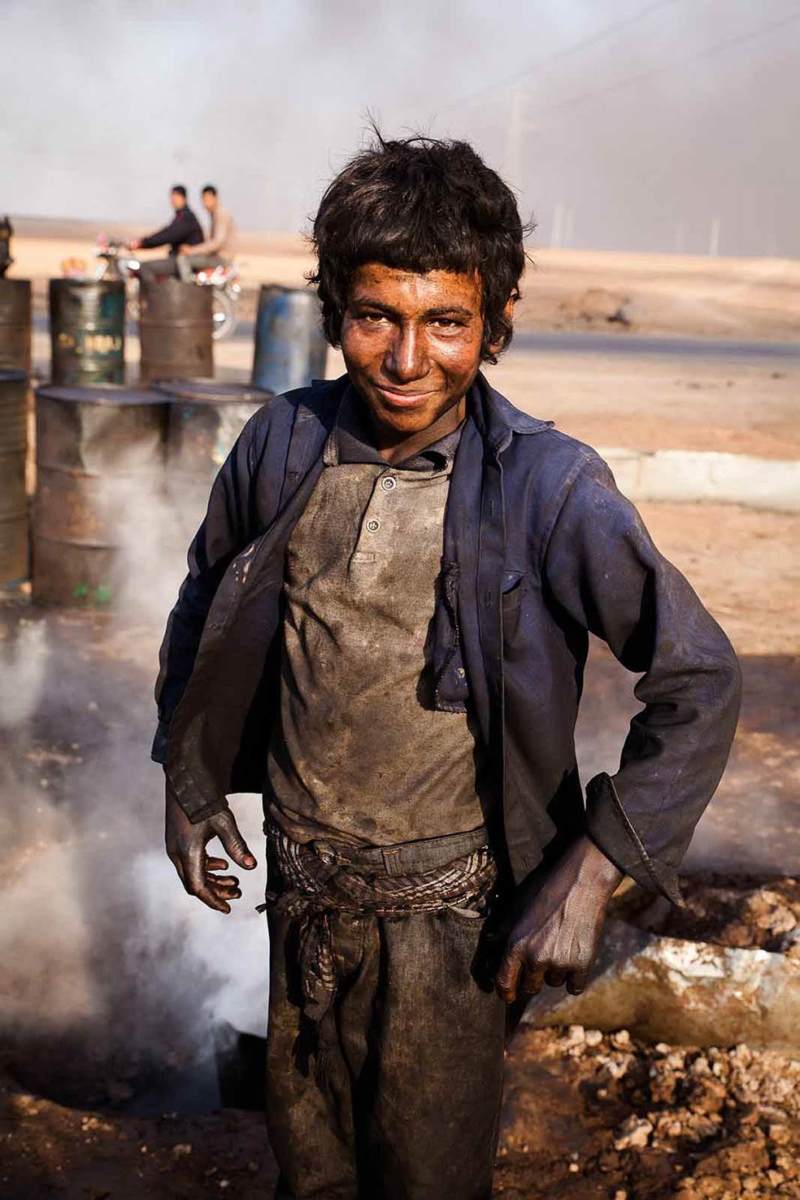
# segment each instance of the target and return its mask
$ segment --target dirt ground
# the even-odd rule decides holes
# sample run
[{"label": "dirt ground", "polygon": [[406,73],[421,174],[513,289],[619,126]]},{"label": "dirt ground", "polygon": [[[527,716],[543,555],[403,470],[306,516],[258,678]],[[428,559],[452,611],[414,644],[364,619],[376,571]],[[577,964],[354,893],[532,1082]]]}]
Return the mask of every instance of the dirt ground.
[{"label": "dirt ground", "polygon": [[[728,1050],[642,1044],[622,1029],[611,1035],[574,1025],[562,1030],[519,1029],[507,1055],[505,1097],[493,1196],[511,1200],[684,1200],[766,1200],[800,1197],[800,1062],[770,1051],[752,1051],[743,1045]],[[226,1193],[244,1200],[268,1200],[276,1175],[259,1114],[230,1109],[198,1118],[171,1114],[146,1119],[67,1109],[7,1086],[0,1087],[0,1137],[6,1146],[0,1178],[5,1200],[155,1200],[199,1200]]]},{"label": "dirt ground", "polygon": [[659,550],[685,574],[695,590],[727,633],[739,655],[796,655],[800,650],[800,514],[764,512],[734,505],[642,503],[637,506]]},{"label": "dirt ground", "polygon": [[800,393],[800,368],[795,360],[778,363],[748,359],[744,361],[593,353],[571,354],[521,348],[513,345],[497,366],[487,368],[489,381],[528,413],[555,421],[558,428],[599,449],[617,447],[641,450],[677,449],[742,453],[766,458],[791,459],[800,457],[800,423],[797,419],[797,398]]}]

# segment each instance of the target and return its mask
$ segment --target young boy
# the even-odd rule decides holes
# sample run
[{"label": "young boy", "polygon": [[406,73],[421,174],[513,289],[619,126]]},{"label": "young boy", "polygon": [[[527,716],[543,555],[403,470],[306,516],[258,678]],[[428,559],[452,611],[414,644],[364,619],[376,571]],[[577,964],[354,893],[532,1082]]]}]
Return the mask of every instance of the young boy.
[{"label": "young boy", "polygon": [[[676,868],[723,770],[738,714],[739,672],[730,644],[678,571],[663,559],[596,452],[513,407],[479,372],[507,346],[524,262],[523,231],[513,194],[467,144],[414,138],[378,144],[355,157],[325,192],[313,229],[326,334],[345,356],[346,376],[274,399],[248,423],[214,486],[163,646],[158,690],[160,724],[153,756],[167,765],[167,850],[189,892],[223,913],[240,894],[237,879],[205,847],[215,835],[238,866],[255,867],[225,797],[235,790],[264,792],[271,958],[267,1096],[269,1133],[281,1172],[281,1199],[485,1200],[489,1197],[501,1095],[505,1005],[548,984],[581,991],[597,949],[607,903],[624,873],[677,902]],[[592,778],[584,802],[572,740],[590,631],[603,638],[626,668],[642,675],[634,693],[644,706],[632,722],[617,775]]]}]

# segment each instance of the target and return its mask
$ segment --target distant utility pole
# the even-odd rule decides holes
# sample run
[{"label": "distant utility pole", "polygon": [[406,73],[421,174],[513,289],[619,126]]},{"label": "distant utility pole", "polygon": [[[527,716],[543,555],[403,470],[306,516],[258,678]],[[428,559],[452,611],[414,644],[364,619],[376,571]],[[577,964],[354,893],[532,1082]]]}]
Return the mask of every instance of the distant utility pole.
[{"label": "distant utility pole", "polygon": [[720,217],[716,216],[712,218],[710,230],[708,255],[713,257],[718,255],[719,251],[720,235],[721,222]]},{"label": "distant utility pole", "polygon": [[564,247],[569,247],[573,241],[575,218],[575,213],[574,206],[568,205],[565,210],[563,225],[562,243]]},{"label": "distant utility pole", "polygon": [[561,246],[562,242],[564,218],[564,205],[562,201],[558,201],[555,205],[549,246],[557,248]]},{"label": "distant utility pole", "polygon": [[506,177],[512,186],[521,187],[522,155],[523,112],[524,94],[521,89],[515,88],[511,90],[509,119],[506,134],[506,139],[504,159]]}]

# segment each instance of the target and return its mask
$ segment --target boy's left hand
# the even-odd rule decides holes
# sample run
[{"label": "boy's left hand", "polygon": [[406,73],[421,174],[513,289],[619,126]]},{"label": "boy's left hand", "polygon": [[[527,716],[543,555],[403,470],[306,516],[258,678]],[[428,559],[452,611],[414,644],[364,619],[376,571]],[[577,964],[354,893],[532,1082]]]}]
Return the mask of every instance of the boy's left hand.
[{"label": "boy's left hand", "polygon": [[554,869],[512,927],[506,951],[495,980],[498,993],[509,1005],[520,995],[535,995],[547,984],[556,988],[565,984],[570,994],[579,994],[585,987],[590,969],[597,954],[608,902],[624,876],[586,836],[577,840]]}]

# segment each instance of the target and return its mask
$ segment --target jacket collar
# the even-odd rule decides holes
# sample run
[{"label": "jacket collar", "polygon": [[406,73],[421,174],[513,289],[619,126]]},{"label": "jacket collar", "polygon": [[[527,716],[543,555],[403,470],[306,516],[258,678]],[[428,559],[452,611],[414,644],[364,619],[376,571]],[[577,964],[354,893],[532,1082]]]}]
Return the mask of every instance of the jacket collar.
[{"label": "jacket collar", "polygon": [[495,452],[500,452],[509,445],[513,433],[525,435],[535,434],[551,428],[555,422],[541,420],[522,412],[500,393],[490,386],[483,373],[479,373],[470,394],[470,411],[483,438]]}]

